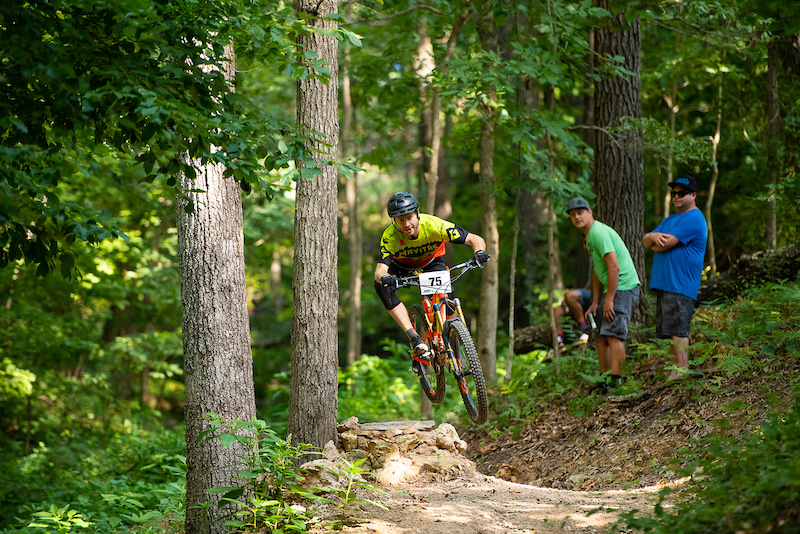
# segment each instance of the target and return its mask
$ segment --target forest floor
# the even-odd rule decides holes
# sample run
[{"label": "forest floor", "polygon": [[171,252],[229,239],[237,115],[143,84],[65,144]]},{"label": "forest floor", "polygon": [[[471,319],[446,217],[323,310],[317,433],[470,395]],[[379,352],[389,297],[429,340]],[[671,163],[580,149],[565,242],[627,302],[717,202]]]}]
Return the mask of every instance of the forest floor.
[{"label": "forest floor", "polygon": [[[367,506],[355,517],[357,524],[343,528],[346,533],[412,534],[569,533],[613,532],[620,513],[635,509],[651,514],[663,486],[687,487],[678,473],[682,449],[701,447],[694,440],[715,431],[732,437],[752,432],[773,413],[790,409],[793,401],[792,387],[800,378],[800,362],[797,358],[770,356],[747,370],[730,376],[716,372],[709,360],[701,370],[703,374],[665,385],[662,358],[641,358],[632,375],[643,382],[639,396],[621,402],[601,401],[592,414],[573,416],[563,398],[526,427],[506,430],[459,429],[459,435],[469,446],[456,468],[443,473],[422,473],[413,480],[382,488],[386,493],[374,498],[382,502],[387,509]],[[573,392],[575,397],[588,395],[586,390]],[[681,498],[679,491],[669,498]]]}]

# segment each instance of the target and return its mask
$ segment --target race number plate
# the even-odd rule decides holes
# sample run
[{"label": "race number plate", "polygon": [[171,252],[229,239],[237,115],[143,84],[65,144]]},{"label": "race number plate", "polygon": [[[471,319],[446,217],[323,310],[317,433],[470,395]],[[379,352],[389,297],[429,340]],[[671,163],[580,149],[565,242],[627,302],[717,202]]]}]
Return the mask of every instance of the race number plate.
[{"label": "race number plate", "polygon": [[420,289],[422,296],[431,295],[440,292],[448,293],[452,291],[451,288],[450,275],[449,271],[433,271],[419,274]]}]

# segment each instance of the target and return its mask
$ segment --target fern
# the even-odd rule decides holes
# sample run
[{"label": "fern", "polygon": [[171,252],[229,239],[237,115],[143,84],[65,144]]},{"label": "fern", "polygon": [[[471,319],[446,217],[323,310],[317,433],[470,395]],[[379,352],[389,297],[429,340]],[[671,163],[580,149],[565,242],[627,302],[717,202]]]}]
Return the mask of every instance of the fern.
[{"label": "fern", "polygon": [[740,372],[745,371],[751,367],[753,363],[752,357],[756,351],[745,348],[738,349],[734,348],[730,353],[721,353],[716,356],[718,361],[717,367],[720,371],[724,372],[730,377]]}]

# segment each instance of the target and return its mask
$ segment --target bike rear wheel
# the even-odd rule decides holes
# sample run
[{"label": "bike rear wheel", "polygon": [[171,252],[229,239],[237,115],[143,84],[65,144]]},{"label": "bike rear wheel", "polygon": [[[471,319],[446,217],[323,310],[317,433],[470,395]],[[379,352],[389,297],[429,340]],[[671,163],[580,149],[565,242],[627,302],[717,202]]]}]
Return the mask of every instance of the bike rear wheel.
[{"label": "bike rear wheel", "polygon": [[459,386],[463,402],[473,422],[479,424],[486,422],[488,414],[488,402],[485,382],[476,348],[466,325],[459,318],[449,322],[448,328],[450,348],[453,354],[453,373]]},{"label": "bike rear wheel", "polygon": [[[439,365],[436,361],[436,355],[431,355],[432,361],[430,365],[427,365],[415,362],[419,369],[417,372],[422,391],[428,397],[432,403],[439,403],[444,399],[446,388],[445,372],[444,367]],[[423,308],[419,305],[413,305],[409,311],[410,318],[415,329],[425,340],[431,349],[435,350],[429,335],[425,335],[429,330],[428,325]]]}]

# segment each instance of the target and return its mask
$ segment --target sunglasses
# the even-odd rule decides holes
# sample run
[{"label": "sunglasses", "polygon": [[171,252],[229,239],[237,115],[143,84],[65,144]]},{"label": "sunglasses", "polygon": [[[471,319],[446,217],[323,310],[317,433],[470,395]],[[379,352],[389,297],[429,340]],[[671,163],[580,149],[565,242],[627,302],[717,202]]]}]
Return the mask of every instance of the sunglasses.
[{"label": "sunglasses", "polygon": [[677,197],[682,198],[687,195],[692,193],[691,191],[683,190],[679,191],[671,191],[671,195],[672,197],[679,196]]}]

